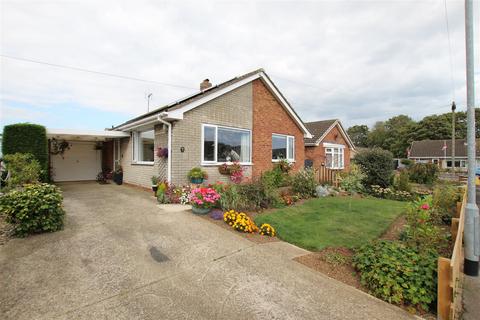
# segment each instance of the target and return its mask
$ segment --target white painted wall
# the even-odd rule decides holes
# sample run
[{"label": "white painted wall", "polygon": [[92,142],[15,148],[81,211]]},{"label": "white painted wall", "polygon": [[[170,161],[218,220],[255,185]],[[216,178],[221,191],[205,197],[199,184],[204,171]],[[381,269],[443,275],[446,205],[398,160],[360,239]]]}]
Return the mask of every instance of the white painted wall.
[{"label": "white painted wall", "polygon": [[95,142],[81,141],[68,141],[70,145],[70,149],[64,152],[63,159],[61,155],[51,155],[51,161],[54,181],[72,181],[95,180],[97,175],[101,170],[101,150],[94,150]]}]

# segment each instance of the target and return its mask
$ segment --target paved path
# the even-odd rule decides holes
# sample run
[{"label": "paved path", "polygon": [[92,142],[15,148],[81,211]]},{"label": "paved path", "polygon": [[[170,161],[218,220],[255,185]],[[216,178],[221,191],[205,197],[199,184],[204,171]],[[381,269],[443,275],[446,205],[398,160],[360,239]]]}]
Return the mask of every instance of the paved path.
[{"label": "paved path", "polygon": [[256,244],[177,207],[161,210],[149,193],[129,187],[90,183],[63,185],[67,215],[66,226],[63,231],[12,240],[0,248],[0,318],[5,319],[284,319],[413,319],[402,310],[325,276],[291,260],[295,256],[304,254],[304,250],[282,242]]}]

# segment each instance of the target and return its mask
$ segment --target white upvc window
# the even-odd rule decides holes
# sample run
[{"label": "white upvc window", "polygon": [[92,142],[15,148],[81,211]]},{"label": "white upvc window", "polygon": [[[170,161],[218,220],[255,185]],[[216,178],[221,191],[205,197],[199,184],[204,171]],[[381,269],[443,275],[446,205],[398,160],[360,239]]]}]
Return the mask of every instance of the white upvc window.
[{"label": "white upvc window", "polygon": [[344,152],[345,146],[343,145],[332,144],[324,143],[325,151],[325,165],[327,168],[334,169],[344,169]]},{"label": "white upvc window", "polygon": [[245,165],[251,164],[251,149],[252,144],[251,137],[251,130],[228,127],[208,124],[202,124],[201,157],[201,162],[203,165],[228,163],[235,162]]},{"label": "white upvc window", "polygon": [[150,129],[146,130],[140,131],[135,131],[132,133],[133,151],[132,155],[133,163],[140,164],[150,164],[148,165],[154,164],[154,138],[155,136],[154,129]]},{"label": "white upvc window", "polygon": [[295,140],[294,136],[285,135],[279,134],[272,134],[272,161],[277,162],[277,161],[286,160],[293,162],[295,161]]}]

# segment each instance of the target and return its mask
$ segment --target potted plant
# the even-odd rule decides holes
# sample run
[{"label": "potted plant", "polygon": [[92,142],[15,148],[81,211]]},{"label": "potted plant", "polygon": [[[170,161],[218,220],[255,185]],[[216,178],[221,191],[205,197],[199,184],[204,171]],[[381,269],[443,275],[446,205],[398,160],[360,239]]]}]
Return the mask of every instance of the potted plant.
[{"label": "potted plant", "polygon": [[152,184],[151,188],[152,186],[152,191],[153,191],[155,195],[156,193],[158,188],[159,178],[156,176],[152,176],[151,179]]},{"label": "potted plant", "polygon": [[212,188],[207,188],[201,187],[203,188],[194,188],[191,192],[189,197],[192,208],[192,212],[195,214],[206,214],[210,212],[210,211],[215,205],[220,198],[220,195]]},{"label": "potted plant", "polygon": [[188,174],[188,178],[190,179],[191,183],[197,184],[201,184],[204,180],[205,179],[209,178],[208,177],[207,173],[200,168],[199,167],[195,167],[191,169]]},{"label": "potted plant", "polygon": [[118,185],[124,184],[123,183],[123,170],[121,166],[120,166],[114,171],[113,176],[113,181]]}]

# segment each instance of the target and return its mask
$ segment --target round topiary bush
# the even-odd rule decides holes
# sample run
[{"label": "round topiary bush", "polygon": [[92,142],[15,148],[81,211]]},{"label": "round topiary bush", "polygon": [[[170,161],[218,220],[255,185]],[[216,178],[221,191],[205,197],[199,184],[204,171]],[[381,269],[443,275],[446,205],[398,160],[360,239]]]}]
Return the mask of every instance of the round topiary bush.
[{"label": "round topiary bush", "polygon": [[30,234],[44,232],[53,232],[59,230],[63,227],[63,220],[65,213],[62,207],[63,198],[60,189],[53,185],[44,183],[42,184],[30,184],[26,185],[21,189],[11,191],[0,197],[0,210],[5,216],[7,222],[13,225],[15,234],[22,237]]},{"label": "round topiary bush", "polygon": [[353,159],[355,164],[359,165],[362,171],[366,175],[363,181],[364,187],[369,188],[373,185],[377,185],[383,188],[387,187],[390,185],[393,172],[393,156],[391,152],[378,148],[372,148],[374,149],[369,149],[359,152]]}]

